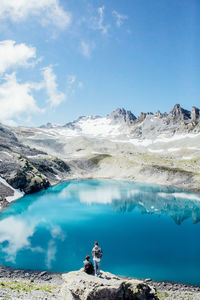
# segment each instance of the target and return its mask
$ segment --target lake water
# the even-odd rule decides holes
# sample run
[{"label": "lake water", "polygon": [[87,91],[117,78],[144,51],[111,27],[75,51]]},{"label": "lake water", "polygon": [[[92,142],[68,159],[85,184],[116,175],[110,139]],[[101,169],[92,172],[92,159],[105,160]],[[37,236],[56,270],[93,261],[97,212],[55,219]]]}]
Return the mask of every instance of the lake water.
[{"label": "lake water", "polygon": [[64,272],[81,268],[85,255],[90,254],[94,241],[98,240],[104,254],[101,264],[102,269],[116,274],[144,278],[151,278],[157,280],[169,280],[200,285],[200,195],[161,186],[110,180],[87,180],[83,181],[72,181],[60,184],[38,193],[26,196],[13,203],[0,214],[0,264],[17,268],[43,270],[51,270]]}]

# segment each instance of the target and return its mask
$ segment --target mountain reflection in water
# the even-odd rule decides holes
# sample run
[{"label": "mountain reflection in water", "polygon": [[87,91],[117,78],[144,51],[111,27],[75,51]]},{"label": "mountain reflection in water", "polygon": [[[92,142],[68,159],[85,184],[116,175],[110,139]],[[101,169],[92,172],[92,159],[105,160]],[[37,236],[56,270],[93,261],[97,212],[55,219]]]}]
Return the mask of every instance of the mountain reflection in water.
[{"label": "mountain reflection in water", "polygon": [[[200,194],[188,192],[165,186],[143,184],[130,182],[104,181],[102,185],[100,184],[96,185],[95,179],[92,184],[88,185],[79,182],[79,200],[84,203],[91,204],[97,203],[102,204],[110,204],[114,209],[121,213],[130,212],[135,209],[139,209],[141,213],[146,214],[168,215],[174,220],[177,225],[180,225],[185,219],[191,218],[194,224],[200,221]],[[66,197],[73,197],[76,192],[76,185],[73,185],[61,193],[65,193]]]},{"label": "mountain reflection in water", "polygon": [[[196,224],[200,221],[200,195],[175,189],[170,187],[112,180],[80,180],[63,183],[52,187],[47,190],[31,195],[25,196],[4,209],[0,216],[0,263],[7,266],[28,269],[48,270],[64,272],[80,268],[85,255],[90,253],[94,240],[100,240],[106,254],[103,260],[103,268],[117,274],[140,277],[149,277],[160,280],[171,280],[189,283],[200,284],[199,275],[200,263],[198,259],[200,250],[200,244],[198,239],[200,228],[200,224]],[[126,253],[122,263],[119,259],[121,253]],[[188,268],[189,272],[183,272],[184,268]],[[113,254],[112,244],[116,248]]]},{"label": "mountain reflection in water", "polygon": [[196,195],[192,194],[188,195],[189,194],[178,192],[180,193],[162,193],[160,192],[156,194],[151,192],[144,192],[138,191],[137,196],[135,195],[125,198],[127,199],[115,200],[115,198],[112,202],[112,207],[120,212],[131,212],[136,208],[140,210],[142,214],[147,214],[168,215],[174,220],[177,225],[180,225],[185,219],[191,218],[194,224],[200,221],[200,197]]}]

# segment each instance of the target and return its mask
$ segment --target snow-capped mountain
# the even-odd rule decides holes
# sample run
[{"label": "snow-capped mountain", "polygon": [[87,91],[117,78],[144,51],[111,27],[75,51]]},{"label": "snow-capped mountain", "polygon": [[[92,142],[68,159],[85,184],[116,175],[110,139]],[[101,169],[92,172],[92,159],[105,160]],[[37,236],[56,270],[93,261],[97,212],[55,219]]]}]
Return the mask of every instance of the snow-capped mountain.
[{"label": "snow-capped mountain", "polygon": [[184,109],[177,104],[169,113],[142,113],[137,117],[131,112],[124,109],[117,109],[105,117],[97,116],[83,116],[72,122],[62,125],[48,123],[38,128],[22,127],[13,128],[0,125],[0,177],[7,181],[12,187],[21,189],[27,193],[42,189],[61,180],[66,180],[72,178],[84,178],[88,177],[101,178],[115,178],[170,185],[188,189],[199,190],[200,178],[200,112],[198,108],[193,107],[191,112]]},{"label": "snow-capped mountain", "polygon": [[118,135],[126,134],[130,137],[144,138],[155,137],[161,134],[164,134],[172,136],[177,133],[196,133],[200,132],[200,110],[193,106],[191,112],[184,109],[177,103],[169,113],[170,114],[157,112],[156,114],[150,113],[141,113],[138,119],[131,111],[127,111],[124,109],[117,109],[109,115],[105,117],[95,116],[85,116],[79,117],[76,121],[70,122],[62,126],[54,124],[48,123],[44,125],[39,128],[50,129],[54,128],[59,130],[66,129],[66,135],[80,135],[100,136],[104,137],[108,136],[112,137]]}]

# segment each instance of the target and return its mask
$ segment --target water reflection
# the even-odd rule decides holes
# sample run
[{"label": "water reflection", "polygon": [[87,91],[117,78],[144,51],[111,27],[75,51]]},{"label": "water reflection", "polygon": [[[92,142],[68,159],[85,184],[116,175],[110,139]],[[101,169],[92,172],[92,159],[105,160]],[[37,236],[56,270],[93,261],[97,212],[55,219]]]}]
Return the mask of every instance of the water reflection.
[{"label": "water reflection", "polygon": [[185,219],[191,218],[194,224],[200,221],[200,201],[194,200],[183,199],[179,197],[175,197],[172,195],[166,195],[166,197],[160,196],[159,193],[157,195],[149,193],[143,192],[139,192],[135,198],[134,196],[118,201],[114,200],[112,203],[113,208],[121,212],[128,212],[132,211],[136,208],[140,210],[142,213],[147,214],[168,215],[174,220],[177,225],[180,225]]},{"label": "water reflection", "polygon": [[23,220],[18,219],[14,217],[8,217],[0,222],[0,235],[1,251],[2,251],[7,254],[5,258],[8,261],[15,262],[17,252],[22,248],[28,248],[33,251],[36,250],[41,251],[41,247],[40,249],[35,249],[37,248],[32,249],[30,244],[29,237],[31,237],[34,233],[35,229],[35,225],[27,222]]},{"label": "water reflection", "polygon": [[69,198],[74,198],[78,191],[79,201],[90,205],[95,204],[109,204],[116,210],[121,213],[130,212],[135,209],[139,209],[141,213],[146,214],[169,215],[174,220],[177,225],[180,225],[185,219],[191,218],[194,224],[200,221],[200,195],[195,193],[185,192],[175,189],[169,187],[153,185],[143,185],[139,183],[121,182],[120,183],[114,181],[108,183],[104,180],[102,185],[101,183],[95,184],[95,180],[92,184],[88,184],[79,182],[79,187],[77,192],[77,186],[73,183],[61,192],[62,196]]},{"label": "water reflection", "polygon": [[[83,228],[92,238],[104,225],[105,220],[97,222],[97,218],[104,217],[112,215],[112,222],[120,222],[126,212],[130,217],[133,210],[142,214],[162,215],[169,216],[179,225],[185,220],[191,218],[194,224],[200,222],[200,195],[181,191],[167,187],[126,182],[89,180],[87,181],[74,181],[55,186],[43,192],[27,196],[14,203],[2,212],[0,222],[0,255],[1,263],[7,264],[13,266],[21,266],[32,268],[58,270],[54,264],[63,263],[63,259],[60,253],[66,256],[66,264],[73,264],[72,270],[77,261],[82,261],[81,255],[85,246],[85,239],[81,245],[81,240],[84,235],[81,231]],[[124,227],[124,231],[122,236],[117,236],[117,241],[124,238],[124,233],[132,226]],[[70,259],[74,254],[73,262],[68,261],[67,251]],[[112,225],[110,231],[115,230],[116,225]],[[77,249],[77,240],[78,239],[79,246]],[[113,211],[118,212],[113,215]],[[142,222],[146,222],[143,217]],[[31,260],[32,265],[28,265]],[[176,228],[178,227],[171,221]],[[101,226],[99,230],[99,223]]]},{"label": "water reflection", "polygon": [[[62,230],[60,226],[56,225],[52,225],[45,221],[40,218],[25,218],[21,218],[18,216],[12,216],[4,219],[0,221],[0,250],[5,261],[9,262],[13,265],[15,265],[17,255],[20,250],[28,250],[32,252],[42,253],[45,257],[46,268],[51,269],[52,263],[56,257],[57,248],[56,244],[58,240],[64,241],[66,237]],[[32,239],[37,232],[39,226],[41,226],[41,222],[46,229],[49,235],[49,240],[46,247],[41,246],[41,241],[38,241],[37,244],[33,243]]]}]

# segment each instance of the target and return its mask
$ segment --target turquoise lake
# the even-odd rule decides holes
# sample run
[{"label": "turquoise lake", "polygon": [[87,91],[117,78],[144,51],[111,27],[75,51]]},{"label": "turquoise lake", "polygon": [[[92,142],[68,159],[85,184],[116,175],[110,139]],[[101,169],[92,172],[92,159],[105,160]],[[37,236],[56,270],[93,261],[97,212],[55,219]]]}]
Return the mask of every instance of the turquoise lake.
[{"label": "turquoise lake", "polygon": [[91,254],[94,241],[98,241],[104,253],[101,265],[101,269],[120,275],[124,275],[141,278],[151,278],[157,280],[169,280],[200,285],[200,195],[162,186],[111,180],[82,180],[63,183],[38,193],[26,196],[13,203],[0,214],[0,264],[17,268],[40,270],[47,270],[63,272],[79,269],[83,266],[84,255]]}]

